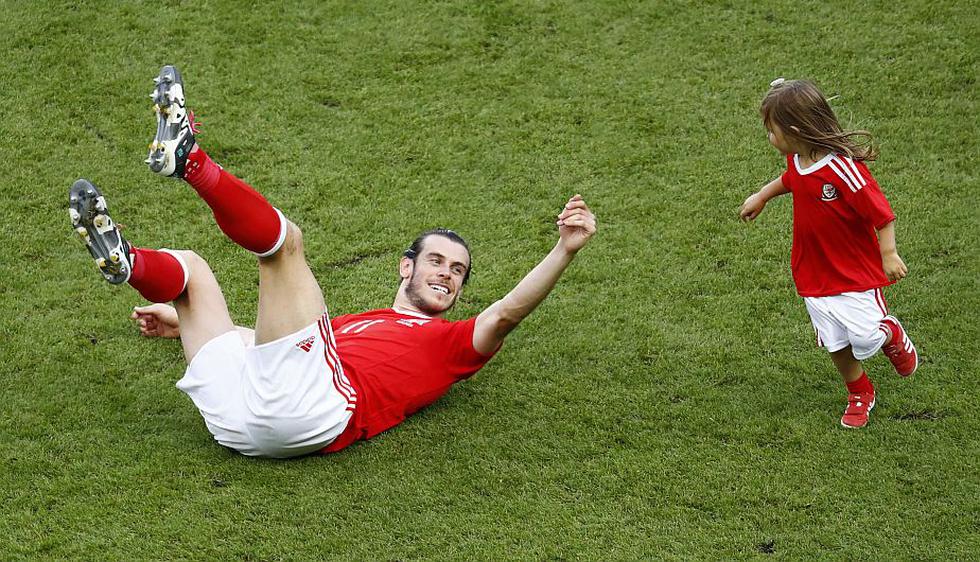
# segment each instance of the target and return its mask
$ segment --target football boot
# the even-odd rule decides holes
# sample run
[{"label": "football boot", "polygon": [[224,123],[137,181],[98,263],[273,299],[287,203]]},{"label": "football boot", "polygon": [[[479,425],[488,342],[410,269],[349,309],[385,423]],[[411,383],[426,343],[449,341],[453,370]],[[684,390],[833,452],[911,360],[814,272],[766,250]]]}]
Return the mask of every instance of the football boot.
[{"label": "football boot", "polygon": [[154,81],[156,86],[150,95],[154,103],[154,109],[157,119],[157,129],[155,137],[149,146],[149,155],[145,161],[149,166],[150,170],[159,175],[183,178],[187,157],[195,143],[196,126],[192,112],[186,111],[182,78],[180,73],[175,67],[168,65],[162,68]]},{"label": "football boot", "polygon": [[69,193],[69,213],[74,230],[84,243],[103,276],[111,284],[121,284],[127,282],[132,272],[132,264],[129,245],[122,237],[116,225],[109,215],[106,200],[94,184],[85,179],[78,179],[71,187]]}]

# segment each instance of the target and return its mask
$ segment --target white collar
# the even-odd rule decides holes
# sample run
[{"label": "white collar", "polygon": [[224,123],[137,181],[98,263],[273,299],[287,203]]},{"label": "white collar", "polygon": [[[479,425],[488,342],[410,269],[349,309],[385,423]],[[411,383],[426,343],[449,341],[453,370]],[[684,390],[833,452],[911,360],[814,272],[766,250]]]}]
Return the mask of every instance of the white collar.
[{"label": "white collar", "polygon": [[415,311],[412,311],[393,306],[392,310],[399,314],[420,318],[427,319],[431,319],[431,317]]},{"label": "white collar", "polygon": [[830,152],[821,159],[803,170],[800,165],[799,154],[794,154],[793,160],[797,171],[800,175],[807,175],[816,171],[825,166],[832,158],[836,156],[835,152]]}]

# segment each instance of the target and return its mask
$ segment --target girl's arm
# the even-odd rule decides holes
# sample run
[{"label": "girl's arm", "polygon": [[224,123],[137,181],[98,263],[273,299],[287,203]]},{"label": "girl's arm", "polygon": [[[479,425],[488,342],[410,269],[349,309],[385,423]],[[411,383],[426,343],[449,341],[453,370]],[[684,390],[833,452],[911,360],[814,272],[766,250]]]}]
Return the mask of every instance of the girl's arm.
[{"label": "girl's arm", "polygon": [[887,277],[891,281],[897,281],[905,277],[908,273],[908,269],[904,262],[897,252],[894,224],[894,220],[885,225],[877,231],[883,269]]},{"label": "girl's arm", "polygon": [[789,193],[789,189],[784,186],[781,180],[781,176],[767,184],[756,193],[749,196],[742,205],[739,213],[742,220],[747,222],[753,220],[760,214],[769,200],[780,195]]}]

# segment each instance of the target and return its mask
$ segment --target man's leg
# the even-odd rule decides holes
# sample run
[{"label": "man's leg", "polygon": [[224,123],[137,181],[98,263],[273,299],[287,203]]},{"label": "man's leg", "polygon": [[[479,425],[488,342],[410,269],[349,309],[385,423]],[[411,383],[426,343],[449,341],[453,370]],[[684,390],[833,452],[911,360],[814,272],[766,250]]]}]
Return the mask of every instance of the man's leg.
[{"label": "man's leg", "polygon": [[78,179],[71,187],[69,193],[69,212],[73,228],[82,240],[105,279],[112,284],[129,283],[148,300],[155,302],[167,302],[177,297],[183,290],[187,282],[188,272],[180,257],[168,250],[154,250],[132,246],[122,236],[109,214],[106,199],[95,185],[84,179]]},{"label": "man's leg", "polygon": [[219,227],[232,241],[261,257],[275,252],[284,241],[286,230],[286,220],[279,211],[271,206],[265,198],[246,183],[221,168],[196,143],[193,113],[186,110],[182,78],[178,70],[171,66],[164,66],[155,80],[156,84],[152,93],[158,122],[156,134],[150,145],[150,154],[146,161],[151,171],[158,174],[182,179],[188,182],[211,209]]},{"label": "man's leg", "polygon": [[[322,292],[305,259],[301,231],[247,184],[214,164],[199,148],[194,154],[201,154],[206,161],[206,165],[219,172],[217,180],[205,199],[213,211],[220,228],[232,241],[257,255],[259,259],[259,297],[255,333],[255,344],[267,343],[298,331],[316,321],[326,311]],[[220,296],[220,291],[214,281],[215,292]]]},{"label": "man's leg", "polygon": [[255,344],[270,342],[298,331],[316,321],[326,310],[321,288],[312,273],[305,258],[301,231],[294,223],[288,222],[286,237],[282,247],[273,255],[259,259],[259,297],[255,333]]},{"label": "man's leg", "polygon": [[158,127],[147,162],[154,173],[181,178],[188,182],[212,210],[219,227],[233,242],[259,256],[259,307],[255,333],[255,344],[267,343],[297,331],[313,323],[325,310],[322,293],[305,259],[300,230],[291,223],[260,194],[245,182],[222,169],[196,144],[192,115],[186,111],[182,78],[176,69],[165,65],[157,79],[153,95],[158,115]]},{"label": "man's leg", "polygon": [[223,295],[213,274],[205,261],[196,254],[188,251],[156,250],[134,247],[124,239],[109,214],[106,199],[94,184],[81,178],[74,183],[69,192],[69,212],[74,228],[86,246],[106,280],[114,284],[128,283],[146,299],[155,303],[174,302],[179,320],[180,333],[187,361],[191,360],[205,343],[222,334],[235,329],[228,312]]},{"label": "man's leg", "polygon": [[199,256],[190,250],[177,252],[188,266],[190,271],[190,277],[185,290],[173,302],[179,319],[180,337],[186,360],[189,364],[204,345],[213,339],[228,332],[236,329],[230,317],[222,291],[208,264]]},{"label": "man's leg", "polygon": [[[301,231],[249,185],[219,167],[198,147],[191,155],[191,160],[200,164],[187,166],[201,175],[189,175],[185,177],[210,206],[221,229],[232,241],[257,255],[259,259],[259,300],[255,331],[255,344],[267,343],[296,332],[316,321],[326,311],[321,289],[310,269],[305,258]],[[201,181],[203,175],[213,179],[207,182]]]}]

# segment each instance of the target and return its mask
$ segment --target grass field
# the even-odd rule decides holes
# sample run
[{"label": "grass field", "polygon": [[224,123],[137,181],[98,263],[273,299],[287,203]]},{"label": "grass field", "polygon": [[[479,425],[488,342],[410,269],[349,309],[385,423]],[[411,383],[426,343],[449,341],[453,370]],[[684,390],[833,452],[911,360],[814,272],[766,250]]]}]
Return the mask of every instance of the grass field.
[{"label": "grass field", "polygon": [[[0,0],[0,146],[5,188],[0,255],[0,559],[362,559],[627,559],[672,558],[977,559],[980,555],[980,375],[977,73],[977,2],[342,2],[37,2]],[[204,124],[200,140],[219,163],[254,185],[305,230],[308,255],[334,315],[388,306],[395,293],[397,255],[421,229],[449,225],[469,239],[474,252],[474,275],[453,319],[473,315],[508,291],[555,243],[553,217],[569,194],[583,193],[600,219],[600,231],[546,301],[481,373],[402,426],[337,455],[282,462],[244,458],[215,445],[190,400],[173,386],[184,369],[179,344],[138,338],[127,317],[139,295],[104,283],[69,227],[65,195],[73,179],[86,176],[105,189],[116,218],[137,245],[194,249],[212,263],[237,323],[254,322],[257,277],[253,259],[221,236],[204,204],[184,185],[152,176],[142,163],[154,126],[148,95],[152,76],[167,62],[184,71],[188,101]],[[826,90],[843,122],[875,132],[883,156],[871,167],[896,212],[899,250],[912,272],[885,296],[918,345],[924,362],[913,380],[900,380],[881,355],[866,363],[880,400],[865,431],[840,429],[845,394],[827,354],[814,346],[808,317],[789,276],[791,201],[779,199],[752,225],[735,220],[742,199],[782,171],[782,158],[767,143],[756,109],[770,81],[778,76],[812,78]]]}]

